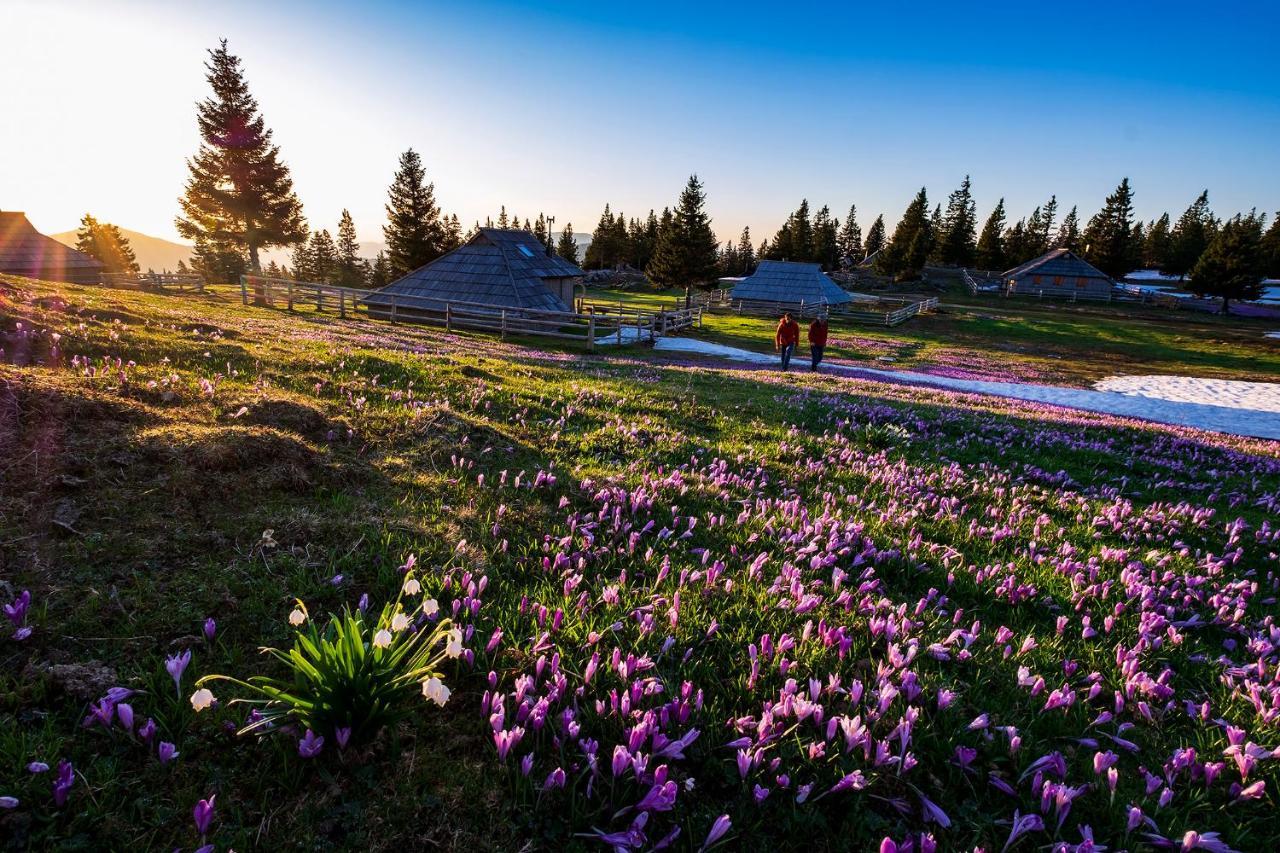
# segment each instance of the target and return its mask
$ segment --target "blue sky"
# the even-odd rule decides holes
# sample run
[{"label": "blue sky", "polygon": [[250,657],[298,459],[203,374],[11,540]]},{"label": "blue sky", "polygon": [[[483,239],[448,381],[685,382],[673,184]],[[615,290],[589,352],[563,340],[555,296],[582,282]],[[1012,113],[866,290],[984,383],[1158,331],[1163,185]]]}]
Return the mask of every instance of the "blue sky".
[{"label": "blue sky", "polygon": [[384,194],[399,152],[411,145],[422,153],[442,205],[470,224],[504,205],[531,219],[540,209],[589,232],[606,200],[632,216],[671,203],[690,172],[704,178],[717,233],[727,240],[749,224],[758,243],[805,197],[842,215],[855,202],[865,229],[879,212],[892,224],[921,184],[939,202],[969,173],[983,218],[1001,195],[1016,219],[1053,194],[1088,217],[1123,176],[1131,177],[1142,217],[1179,212],[1206,186],[1217,212],[1280,208],[1280,100],[1274,35],[1280,28],[1278,4],[1090,3],[1062,4],[913,4],[905,11],[886,4],[788,4],[414,3],[94,3],[9,0],[0,7],[0,76],[28,84],[0,89],[0,115],[26,117],[30,134],[0,134],[0,164],[0,194],[0,207],[27,209],[39,228],[54,231],[71,227],[86,210],[127,227],[170,238],[187,157],[196,146],[192,103],[203,94],[202,51],[224,35],[238,55],[294,175],[310,220],[332,229],[343,206],[351,209],[364,240],[379,240]]}]

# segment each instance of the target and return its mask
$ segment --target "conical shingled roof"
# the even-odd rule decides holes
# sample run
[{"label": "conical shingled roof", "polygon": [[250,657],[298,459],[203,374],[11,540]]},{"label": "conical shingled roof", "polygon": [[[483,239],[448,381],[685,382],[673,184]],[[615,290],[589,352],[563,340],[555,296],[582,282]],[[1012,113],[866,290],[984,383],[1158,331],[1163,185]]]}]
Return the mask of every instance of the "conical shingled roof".
[{"label": "conical shingled roof", "polygon": [[414,297],[441,303],[482,303],[498,307],[561,311],[570,310],[559,297],[543,284],[543,279],[576,277],[584,274],[580,268],[556,255],[548,255],[544,246],[531,232],[509,229],[483,228],[462,246],[415,270],[364,299],[370,305],[388,305],[393,301],[383,295]]},{"label": "conical shingled roof", "polygon": [[1035,274],[1047,276],[1061,276],[1065,278],[1095,278],[1110,280],[1107,275],[1066,248],[1055,249],[1002,274],[1001,278],[1006,280],[1020,278],[1029,274]]},{"label": "conical shingled roof", "polygon": [[853,302],[853,296],[822,272],[818,264],[767,260],[760,262],[754,274],[740,281],[731,291],[730,299],[737,300],[815,305],[838,305]]},{"label": "conical shingled roof", "polygon": [[40,279],[76,283],[98,283],[103,266],[97,259],[69,247],[38,232],[21,211],[0,212],[0,272]]}]

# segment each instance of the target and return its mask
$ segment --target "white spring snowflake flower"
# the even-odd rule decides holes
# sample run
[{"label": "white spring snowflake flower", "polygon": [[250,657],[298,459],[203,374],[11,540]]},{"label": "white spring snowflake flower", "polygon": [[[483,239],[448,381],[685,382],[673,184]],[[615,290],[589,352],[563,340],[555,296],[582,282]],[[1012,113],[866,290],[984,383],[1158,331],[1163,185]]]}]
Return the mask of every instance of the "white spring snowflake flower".
[{"label": "white spring snowflake flower", "polygon": [[448,637],[445,650],[446,655],[451,658],[455,658],[459,657],[462,651],[462,632],[456,628],[452,628],[448,633]]},{"label": "white spring snowflake flower", "polygon": [[436,599],[432,598],[424,601],[422,605],[422,612],[429,617],[434,616],[439,610],[439,605]]},{"label": "white spring snowflake flower", "polygon": [[215,698],[211,691],[205,687],[197,690],[191,695],[190,700],[192,706],[196,712],[203,711],[213,705]]},{"label": "white spring snowflake flower", "polygon": [[421,583],[415,578],[409,578],[404,583],[402,588],[405,595],[418,595],[421,591]]},{"label": "white spring snowflake flower", "polygon": [[397,613],[392,617],[391,624],[391,630],[398,633],[408,628],[411,623],[410,618],[402,611]]},{"label": "white spring snowflake flower", "polygon": [[451,694],[451,690],[437,677],[432,677],[422,682],[422,692],[424,697],[429,701],[435,702],[439,706],[443,707],[447,702]]},{"label": "white spring snowflake flower", "polygon": [[288,619],[291,625],[295,627],[301,626],[306,620],[306,613],[300,608],[295,608],[289,615]]},{"label": "white spring snowflake flower", "polygon": [[375,648],[386,648],[390,646],[393,640],[393,634],[385,628],[378,631],[374,637],[372,643]]}]

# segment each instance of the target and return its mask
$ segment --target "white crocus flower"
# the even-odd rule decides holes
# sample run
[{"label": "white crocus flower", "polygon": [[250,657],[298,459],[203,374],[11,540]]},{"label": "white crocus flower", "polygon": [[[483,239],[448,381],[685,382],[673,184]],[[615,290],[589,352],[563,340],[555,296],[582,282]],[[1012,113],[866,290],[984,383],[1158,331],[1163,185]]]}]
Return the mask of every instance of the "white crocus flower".
[{"label": "white crocus flower", "polygon": [[421,592],[421,583],[415,578],[408,578],[403,585],[403,592],[407,595],[416,595]]},{"label": "white crocus flower", "polygon": [[391,632],[385,629],[380,629],[375,635],[372,642],[374,647],[379,648],[386,648],[390,646],[393,640],[393,636]]},{"label": "white crocus flower", "polygon": [[459,657],[462,651],[462,633],[458,628],[453,628],[448,633],[448,637],[445,652],[448,657],[453,658]]},{"label": "white crocus flower", "polygon": [[289,623],[295,627],[301,626],[306,620],[306,613],[300,608],[296,608],[289,614]]},{"label": "white crocus flower", "polygon": [[451,694],[451,690],[437,677],[432,677],[422,683],[422,692],[424,697],[442,707],[446,704]]},{"label": "white crocus flower", "polygon": [[196,712],[202,711],[213,705],[215,698],[211,691],[206,688],[200,688],[191,695],[190,700],[192,706]]},{"label": "white crocus flower", "polygon": [[391,624],[391,630],[398,633],[409,627],[411,621],[407,615],[403,612],[398,612],[392,617]]},{"label": "white crocus flower", "polygon": [[434,616],[439,610],[439,605],[436,599],[432,598],[424,601],[422,605],[422,612],[429,617]]}]

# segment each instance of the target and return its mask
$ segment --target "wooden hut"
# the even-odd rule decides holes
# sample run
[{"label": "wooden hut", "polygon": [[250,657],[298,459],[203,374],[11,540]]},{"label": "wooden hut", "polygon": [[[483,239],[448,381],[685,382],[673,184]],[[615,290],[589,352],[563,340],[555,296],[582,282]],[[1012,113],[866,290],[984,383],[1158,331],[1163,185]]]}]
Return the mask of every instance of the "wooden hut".
[{"label": "wooden hut", "polygon": [[39,279],[84,284],[98,283],[103,266],[97,259],[69,247],[38,232],[22,212],[0,210],[0,272]]},{"label": "wooden hut", "polygon": [[443,311],[446,304],[465,303],[512,309],[527,309],[568,312],[574,301],[574,288],[584,274],[579,267],[552,253],[531,233],[523,230],[482,228],[466,243],[364,298],[370,312],[376,316],[388,313],[393,302],[399,310]]},{"label": "wooden hut", "polygon": [[823,309],[847,305],[855,300],[855,295],[846,291],[822,272],[819,264],[764,260],[760,262],[752,275],[736,282],[729,295],[731,302],[749,307],[775,307],[779,309]]},{"label": "wooden hut", "polygon": [[1111,301],[1113,283],[1110,277],[1069,250],[1061,247],[1002,274],[1001,278],[1007,295],[1045,296],[1053,298],[1082,299]]}]

